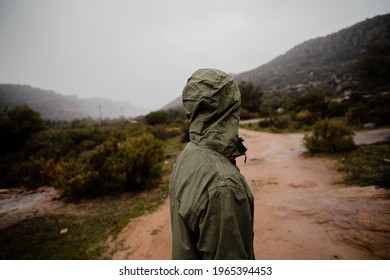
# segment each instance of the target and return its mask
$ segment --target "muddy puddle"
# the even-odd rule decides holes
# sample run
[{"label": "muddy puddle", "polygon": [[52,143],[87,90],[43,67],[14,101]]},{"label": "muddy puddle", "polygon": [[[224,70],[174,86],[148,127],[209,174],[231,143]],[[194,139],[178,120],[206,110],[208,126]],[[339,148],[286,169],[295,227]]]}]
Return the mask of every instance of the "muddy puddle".
[{"label": "muddy puddle", "polygon": [[323,240],[329,240],[333,243],[343,243],[351,246],[362,252],[360,256],[355,256],[350,258],[365,259],[390,259],[390,191],[372,186],[368,187],[348,187],[324,189],[320,187],[313,181],[304,181],[295,185],[291,184],[289,186],[291,189],[279,194],[278,200],[280,205],[283,200],[283,207],[279,208],[279,215],[295,218],[306,218],[307,223],[319,227],[325,237]]},{"label": "muddy puddle", "polygon": [[58,193],[54,188],[48,187],[41,187],[36,190],[30,190],[22,188],[0,189],[0,229],[14,224],[24,219],[47,214],[51,212],[63,204],[58,200],[60,197]]}]

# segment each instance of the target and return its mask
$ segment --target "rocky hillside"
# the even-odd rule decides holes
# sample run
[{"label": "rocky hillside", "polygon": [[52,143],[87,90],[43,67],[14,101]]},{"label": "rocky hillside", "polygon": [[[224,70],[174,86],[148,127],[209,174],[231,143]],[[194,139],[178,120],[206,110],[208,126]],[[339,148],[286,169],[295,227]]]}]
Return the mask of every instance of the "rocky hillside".
[{"label": "rocky hillside", "polygon": [[238,74],[235,78],[237,82],[248,81],[261,86],[267,93],[267,95],[279,96],[295,92],[302,92],[311,87],[333,84],[340,93],[343,89],[349,88],[354,82],[356,74],[353,70],[353,64],[362,56],[369,45],[376,44],[390,44],[390,14],[387,14],[369,19],[329,35],[309,40],[293,48],[285,54],[274,59],[268,63],[250,71]]},{"label": "rocky hillside", "polygon": [[59,120],[70,120],[89,117],[97,119],[101,117],[106,118],[135,117],[147,113],[148,110],[138,108],[128,102],[116,102],[108,99],[94,98],[79,98],[76,96],[66,96],[52,91],[39,89],[24,85],[0,84],[0,114],[6,108],[11,108],[17,105],[27,105],[34,110],[40,112],[42,119]]}]

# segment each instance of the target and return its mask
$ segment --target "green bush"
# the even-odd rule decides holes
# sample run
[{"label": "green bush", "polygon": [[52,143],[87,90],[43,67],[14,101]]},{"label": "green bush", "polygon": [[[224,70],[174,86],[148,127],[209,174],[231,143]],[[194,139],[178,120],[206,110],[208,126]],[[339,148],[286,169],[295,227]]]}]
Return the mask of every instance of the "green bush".
[{"label": "green bush", "polygon": [[300,126],[305,125],[313,125],[318,119],[318,118],[317,114],[313,113],[310,111],[306,109],[302,109],[304,110],[299,111],[296,116],[296,120],[299,122]]},{"label": "green bush", "polygon": [[148,125],[152,125],[165,124],[168,122],[168,118],[167,113],[166,111],[160,110],[161,111],[157,111],[151,112],[145,116],[145,121]]},{"label": "green bush", "polygon": [[128,137],[124,142],[118,142],[111,138],[92,150],[81,153],[78,158],[65,159],[54,165],[49,174],[52,184],[64,190],[65,194],[74,197],[94,197],[107,194],[148,187],[156,181],[160,176],[161,166],[161,162],[163,158],[163,144],[152,135],[148,134],[137,137]]},{"label": "green bush", "polygon": [[291,119],[289,115],[287,114],[282,114],[284,115],[279,115],[274,118],[272,126],[273,125],[275,128],[280,129],[284,129],[288,128],[291,123]]},{"label": "green bush", "polygon": [[305,135],[303,142],[305,147],[312,153],[333,153],[347,151],[352,150],[356,147],[353,138],[353,131],[346,126],[344,122],[337,120],[323,120],[318,122],[314,125],[312,135]]},{"label": "green bush", "polygon": [[19,152],[15,154],[11,154],[5,157],[0,157],[0,187],[14,187],[21,186],[34,189],[48,184],[47,178],[43,175],[42,171],[45,166],[45,159],[40,157],[35,157],[31,156],[23,160],[19,160],[21,156]]},{"label": "green bush", "polygon": [[11,109],[5,111],[6,114],[0,115],[0,139],[1,143],[0,148],[0,156],[4,156],[19,149],[31,138],[33,134],[39,131],[44,129],[44,122],[41,118],[39,113],[33,110],[24,104],[23,106],[17,106]]},{"label": "green bush", "polygon": [[175,108],[167,110],[160,110],[151,112],[148,114],[143,118],[145,123],[152,126],[158,125],[171,124],[176,122],[180,122],[186,118],[184,111],[184,109],[180,107],[176,108]]},{"label": "green bush", "polygon": [[258,123],[258,126],[261,128],[267,128],[271,127],[273,123],[273,119],[271,118],[263,118],[265,119],[261,119]]},{"label": "green bush", "polygon": [[120,168],[120,171],[126,173],[125,182],[126,189],[148,187],[154,183],[155,179],[159,178],[162,165],[161,164],[164,156],[163,147],[163,143],[151,135],[146,135],[135,138],[129,138],[124,144],[119,155],[121,159],[119,161],[124,160],[123,164]]}]

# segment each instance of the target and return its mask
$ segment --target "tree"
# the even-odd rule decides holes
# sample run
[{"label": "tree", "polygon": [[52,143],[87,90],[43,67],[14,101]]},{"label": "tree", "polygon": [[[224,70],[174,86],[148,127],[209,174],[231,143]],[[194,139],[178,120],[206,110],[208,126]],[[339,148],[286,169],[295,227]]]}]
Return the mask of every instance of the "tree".
[{"label": "tree", "polygon": [[326,115],[327,111],[327,104],[326,99],[327,93],[325,89],[321,88],[315,88],[310,90],[306,93],[302,95],[295,98],[291,104],[293,111],[298,112],[296,113],[306,110],[312,113],[317,115],[318,119],[322,118]]},{"label": "tree", "polygon": [[254,85],[250,82],[244,82],[246,81],[242,82],[238,85],[241,95],[241,107],[253,113],[259,113],[262,102],[262,98],[264,93],[261,88],[262,87]]},{"label": "tree", "polygon": [[163,110],[158,110],[160,111],[155,111],[151,112],[145,116],[145,121],[148,125],[152,125],[165,124],[168,122],[168,116],[167,112]]},{"label": "tree", "polygon": [[0,115],[0,140],[2,144],[0,147],[0,155],[5,155],[16,150],[28,140],[33,134],[43,129],[44,129],[44,122],[41,118],[39,113],[33,110],[26,105],[21,106],[17,106],[11,109],[6,110],[4,115]]},{"label": "tree", "polygon": [[361,58],[355,65],[355,70],[357,70],[360,83],[360,87],[363,89],[367,89],[371,91],[378,90],[386,90],[390,88],[390,44],[372,44],[367,46],[366,51]]}]

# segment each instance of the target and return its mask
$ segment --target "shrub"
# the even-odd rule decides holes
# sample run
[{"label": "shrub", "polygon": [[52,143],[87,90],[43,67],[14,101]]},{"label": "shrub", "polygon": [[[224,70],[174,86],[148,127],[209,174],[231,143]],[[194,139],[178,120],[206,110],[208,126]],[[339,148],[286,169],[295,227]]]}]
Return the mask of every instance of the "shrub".
[{"label": "shrub", "polygon": [[160,110],[159,111],[155,111],[151,112],[145,116],[145,122],[149,125],[153,125],[166,124],[168,121],[168,115],[166,111]]},{"label": "shrub", "polygon": [[250,114],[249,110],[242,108],[240,110],[240,119],[243,120],[251,119],[251,112]]},{"label": "shrub", "polygon": [[270,118],[263,118],[265,119],[261,119],[258,123],[259,127],[263,128],[267,128],[271,126],[272,126],[273,122],[274,121]]},{"label": "shrub", "polygon": [[85,152],[77,159],[62,160],[58,163],[54,165],[47,175],[50,179],[51,184],[57,188],[62,190],[66,196],[77,197],[95,196],[107,193],[99,187],[101,186],[95,185],[95,183],[99,176],[98,172],[93,170],[92,166],[88,162],[88,157]]},{"label": "shrub", "polygon": [[165,139],[172,138],[178,136],[182,134],[182,129],[181,131],[180,127],[172,126],[161,125],[158,125],[154,126],[150,129],[152,134],[157,138],[161,140],[167,140]]},{"label": "shrub", "polygon": [[305,147],[311,152],[315,153],[319,153],[323,152],[327,153],[331,153],[347,151],[354,149],[356,147],[353,138],[353,131],[346,126],[344,122],[337,120],[324,120],[317,122],[314,126],[312,135],[305,135],[303,142]]},{"label": "shrub", "polygon": [[281,115],[279,115],[274,118],[273,120],[273,124],[272,124],[275,128],[280,129],[284,129],[288,128],[291,123],[291,119],[289,115],[285,114]]},{"label": "shrub", "polygon": [[28,157],[24,160],[19,159],[25,155],[22,153],[14,153],[16,154],[11,154],[5,157],[0,157],[0,187],[14,187],[21,186],[30,188],[34,189],[40,186],[47,185],[48,183],[47,178],[43,175],[42,170],[45,166],[45,159],[41,157],[37,158],[32,156]]},{"label": "shrub", "polygon": [[161,166],[161,162],[163,158],[163,147],[161,142],[152,135],[148,134],[137,137],[130,137],[122,142],[118,142],[113,139],[109,139],[91,151],[87,151],[80,154],[78,158],[65,159],[56,164],[49,175],[53,184],[54,185],[64,190],[65,194],[74,197],[91,197],[149,187],[153,182],[160,177]]},{"label": "shrub", "polygon": [[306,109],[304,109],[297,113],[296,118],[296,119],[300,124],[305,125],[313,125],[316,121],[318,118],[319,117],[315,114]]},{"label": "shrub", "polygon": [[125,184],[127,189],[136,188],[148,187],[155,182],[155,179],[159,178],[161,169],[161,163],[164,155],[162,142],[151,135],[146,135],[136,138],[129,138],[123,145],[123,147],[118,154],[123,165],[120,169],[126,176]]}]

